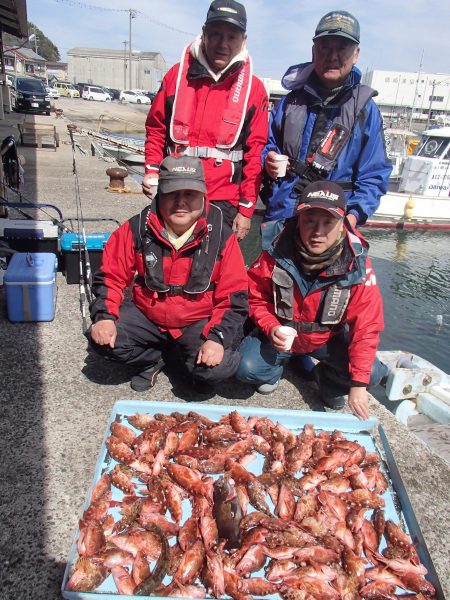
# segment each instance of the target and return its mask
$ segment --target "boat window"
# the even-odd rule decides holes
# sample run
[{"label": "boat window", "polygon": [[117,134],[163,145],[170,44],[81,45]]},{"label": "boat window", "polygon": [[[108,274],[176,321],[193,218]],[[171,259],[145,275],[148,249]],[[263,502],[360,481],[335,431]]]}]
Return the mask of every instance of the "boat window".
[{"label": "boat window", "polygon": [[434,137],[431,136],[426,138],[418,148],[416,155],[425,157],[430,158],[439,158],[443,150],[447,147],[448,143],[448,139],[444,138]]}]

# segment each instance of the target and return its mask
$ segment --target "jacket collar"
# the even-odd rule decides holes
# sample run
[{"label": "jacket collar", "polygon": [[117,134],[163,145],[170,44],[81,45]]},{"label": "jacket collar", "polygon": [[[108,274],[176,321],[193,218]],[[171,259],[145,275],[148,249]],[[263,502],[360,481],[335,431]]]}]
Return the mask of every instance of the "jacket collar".
[{"label": "jacket collar", "polygon": [[[314,64],[311,62],[290,66],[282,78],[282,84],[284,88],[290,91],[295,90],[300,90],[304,89],[308,92],[315,96],[317,96],[311,79],[314,72]],[[362,75],[360,70],[357,67],[353,66],[346,83],[344,85],[343,90],[347,91],[360,83]]]},{"label": "jacket collar", "polygon": [[[163,242],[172,248],[171,242],[170,244],[164,222],[159,213],[158,208],[158,196],[157,194],[148,210],[146,218],[146,226]],[[205,200],[203,213],[197,221],[191,236],[186,244],[203,238],[208,232],[208,222],[207,217],[209,213],[209,202],[205,196]]]},{"label": "jacket collar", "polygon": [[[359,269],[358,259],[367,254],[369,245],[366,240],[357,234],[346,222],[345,229],[347,243],[344,251],[337,261],[320,274],[321,277],[326,278],[345,276],[349,273]],[[297,217],[291,217],[285,221],[284,227],[273,240],[272,244],[268,251],[278,263],[285,266],[290,265],[289,271],[295,263],[293,250],[294,248],[292,240],[297,226]]]},{"label": "jacket collar", "polygon": [[202,48],[202,34],[199,34],[191,45],[190,48],[190,53],[194,60],[189,67],[189,76],[193,78],[208,76],[216,82],[234,73],[241,68],[243,64],[247,61],[249,55],[246,46],[242,49],[240,53],[234,57],[224,70],[216,73],[210,67]]}]

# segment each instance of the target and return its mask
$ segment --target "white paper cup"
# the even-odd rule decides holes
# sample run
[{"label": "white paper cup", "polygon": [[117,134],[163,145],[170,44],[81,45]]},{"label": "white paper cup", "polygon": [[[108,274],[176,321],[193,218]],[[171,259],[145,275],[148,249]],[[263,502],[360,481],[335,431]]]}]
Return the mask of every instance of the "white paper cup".
[{"label": "white paper cup", "polygon": [[289,351],[291,348],[294,340],[297,335],[297,330],[289,326],[280,326],[278,330],[278,332],[282,334],[285,338],[284,352],[285,351]]},{"label": "white paper cup", "polygon": [[286,174],[289,157],[286,155],[280,154],[276,154],[274,158],[274,159],[277,163],[277,177],[284,177]]}]

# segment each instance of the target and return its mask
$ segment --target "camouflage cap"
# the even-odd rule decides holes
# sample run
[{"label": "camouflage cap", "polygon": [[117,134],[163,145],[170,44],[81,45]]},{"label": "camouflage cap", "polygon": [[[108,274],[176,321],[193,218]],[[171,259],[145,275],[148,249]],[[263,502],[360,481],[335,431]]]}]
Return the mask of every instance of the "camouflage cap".
[{"label": "camouflage cap", "polygon": [[331,11],[321,18],[317,26],[313,40],[323,37],[332,35],[339,36],[349,39],[358,45],[360,42],[360,28],[358,20],[349,13],[345,11]]}]

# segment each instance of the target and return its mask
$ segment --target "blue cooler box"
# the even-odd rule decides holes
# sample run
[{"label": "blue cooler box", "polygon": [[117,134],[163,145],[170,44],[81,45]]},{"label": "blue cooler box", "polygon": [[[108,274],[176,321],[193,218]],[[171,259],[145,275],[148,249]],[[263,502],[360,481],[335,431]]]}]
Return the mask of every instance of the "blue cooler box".
[{"label": "blue cooler box", "polygon": [[56,293],[56,280],[57,258],[54,253],[14,253],[8,267],[4,279],[8,319],[14,322],[39,321],[53,321],[55,313]]},{"label": "blue cooler box", "polygon": [[[86,276],[86,271],[83,235],[78,233],[67,233],[62,235],[60,243],[63,260],[63,271],[65,272],[66,278],[68,284],[75,284],[80,282],[80,250],[84,276]],[[111,234],[102,232],[104,233],[92,233],[86,234],[86,245],[88,252],[92,275],[100,268],[102,259],[103,249]]]}]

